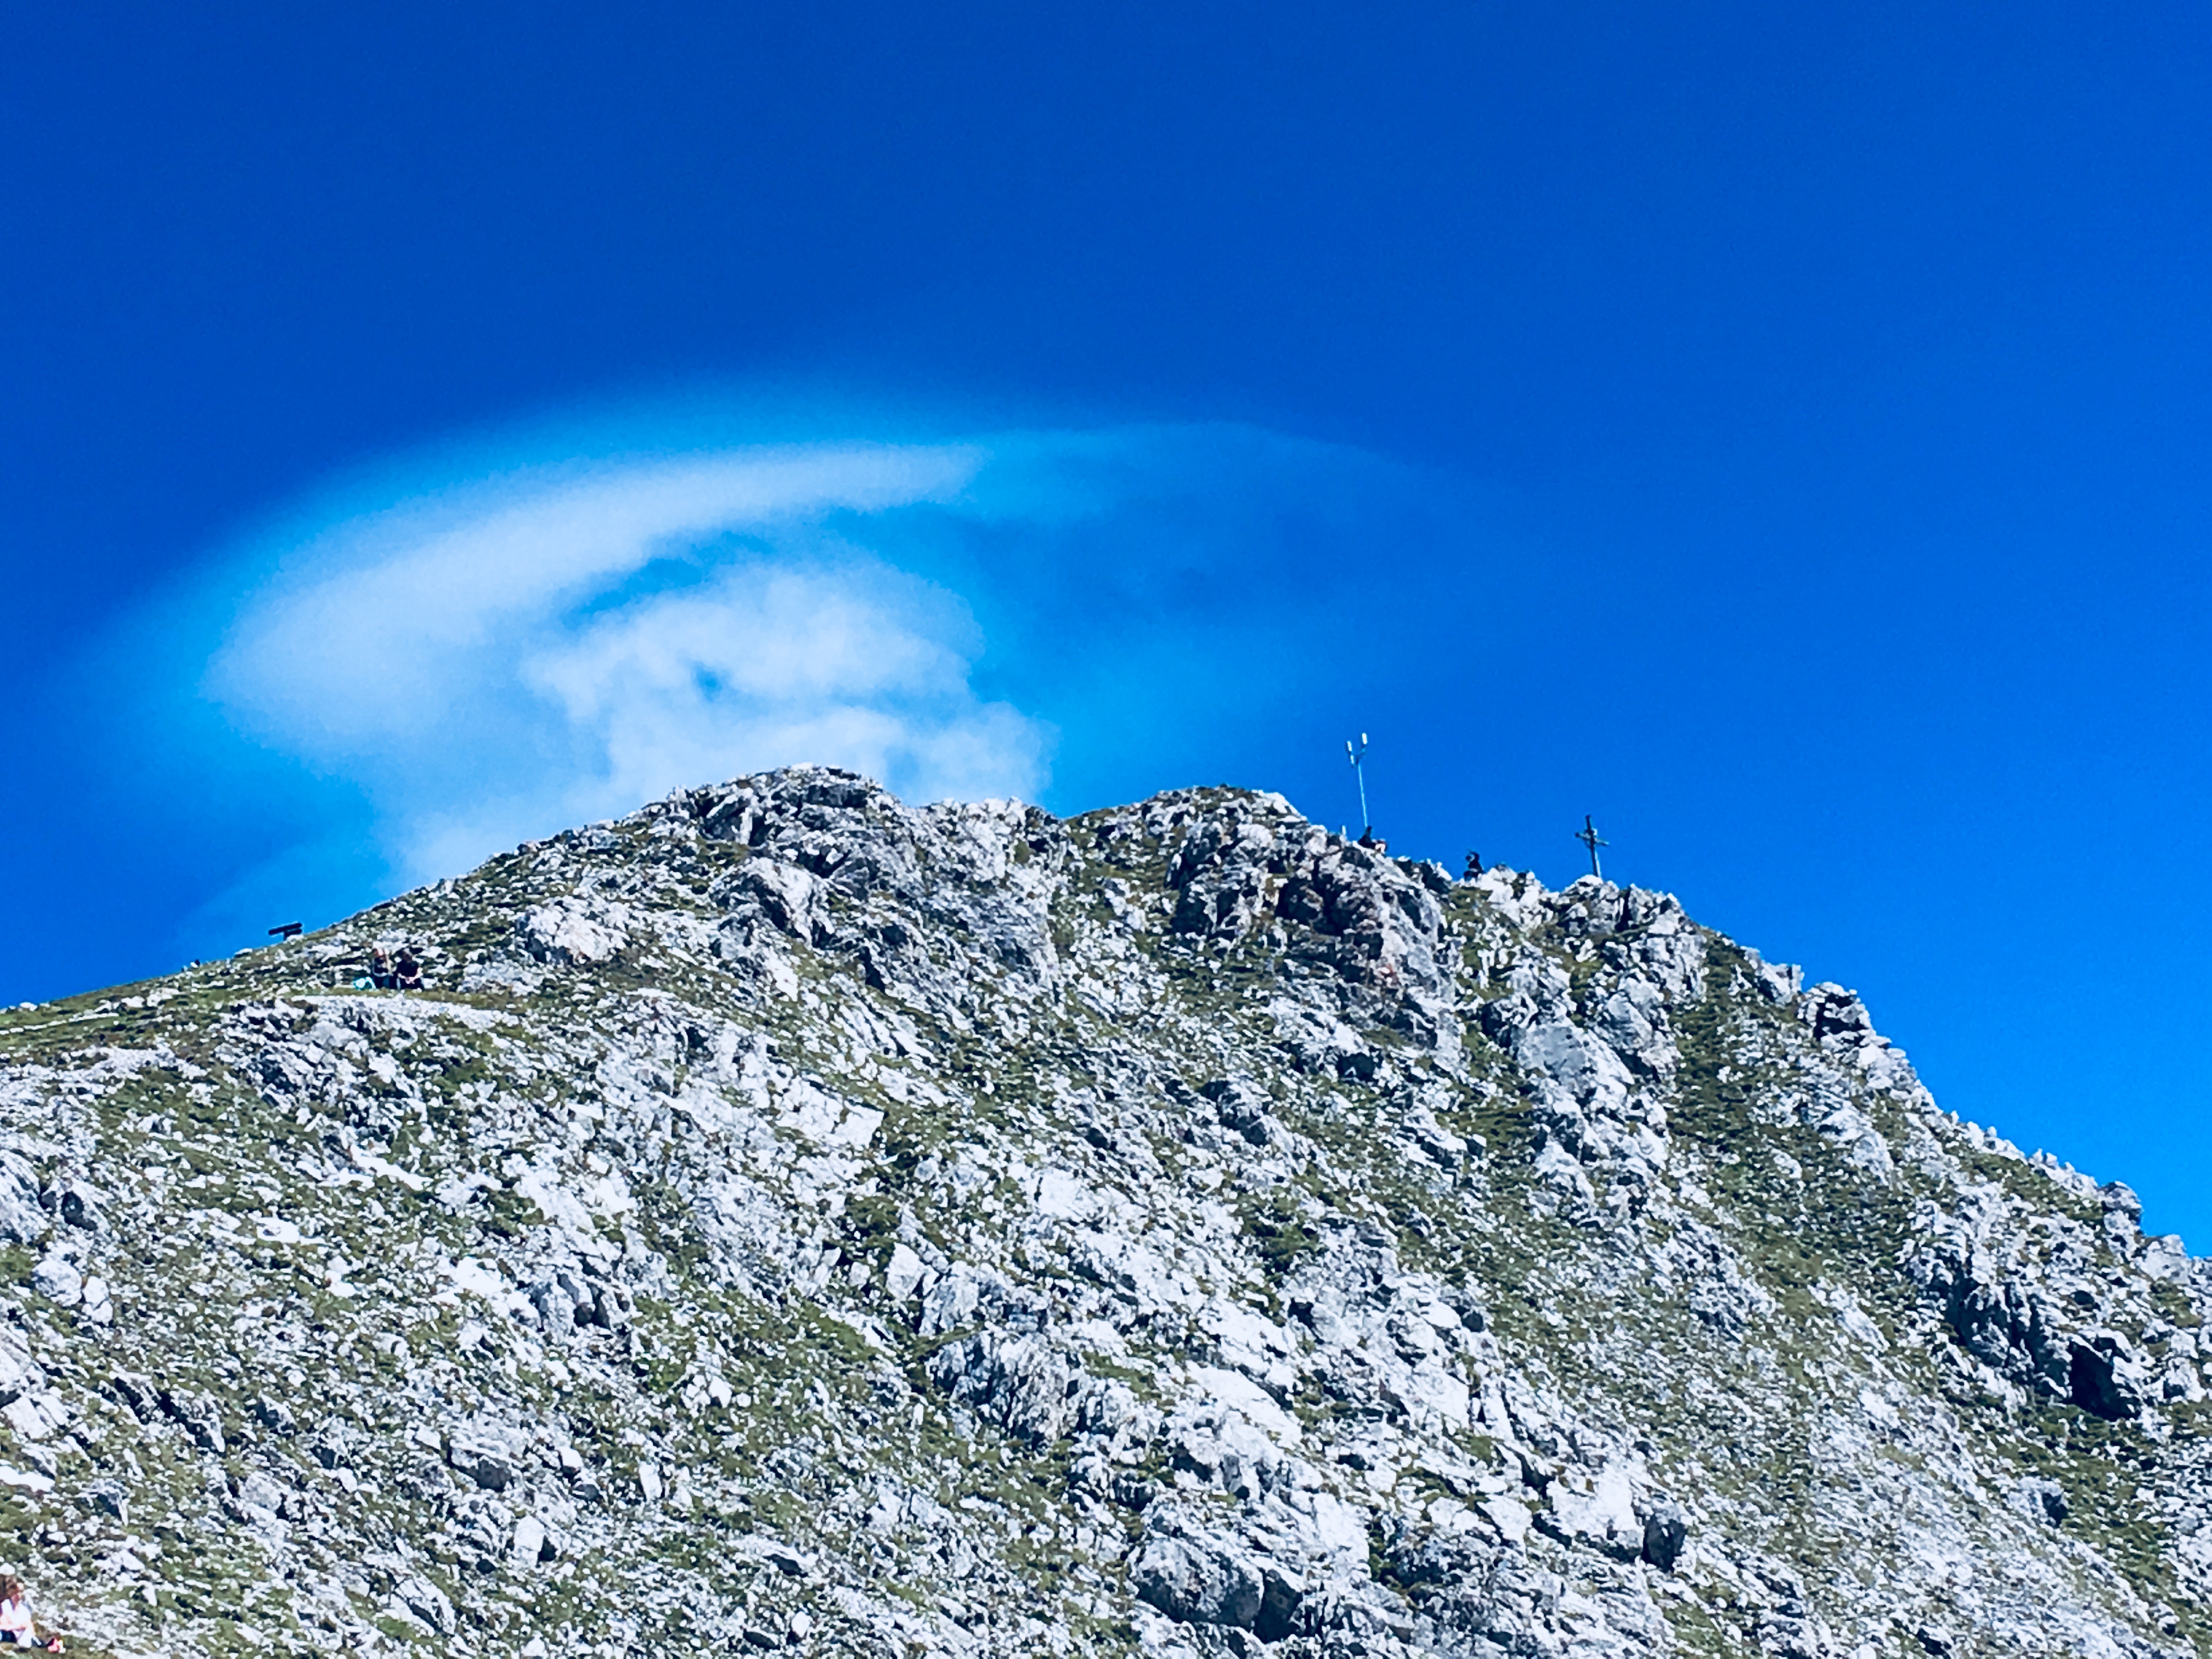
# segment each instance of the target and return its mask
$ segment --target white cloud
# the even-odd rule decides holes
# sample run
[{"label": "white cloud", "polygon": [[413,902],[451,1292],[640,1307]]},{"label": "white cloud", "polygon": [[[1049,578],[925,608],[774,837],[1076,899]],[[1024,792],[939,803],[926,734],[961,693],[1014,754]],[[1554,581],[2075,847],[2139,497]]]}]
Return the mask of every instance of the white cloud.
[{"label": "white cloud", "polygon": [[757,450],[514,475],[343,518],[289,548],[236,613],[205,678],[206,693],[258,740],[361,787],[379,814],[393,865],[410,880],[450,872],[526,836],[623,811],[673,787],[802,759],[854,766],[917,799],[1035,793],[1042,787],[1049,733],[1017,709],[976,696],[970,673],[983,641],[963,602],[832,535],[827,522],[956,498],[987,457],[973,446],[847,445]]}]

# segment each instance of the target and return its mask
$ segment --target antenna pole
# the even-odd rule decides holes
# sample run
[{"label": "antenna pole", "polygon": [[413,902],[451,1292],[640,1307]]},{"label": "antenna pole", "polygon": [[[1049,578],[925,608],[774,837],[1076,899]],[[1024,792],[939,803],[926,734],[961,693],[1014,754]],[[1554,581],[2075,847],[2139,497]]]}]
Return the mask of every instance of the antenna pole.
[{"label": "antenna pole", "polygon": [[1355,773],[1360,803],[1364,836],[1371,836],[1372,830],[1364,790],[1364,757],[1369,744],[1368,734],[1361,732],[1356,747],[1349,739],[1346,744],[1349,763]]}]

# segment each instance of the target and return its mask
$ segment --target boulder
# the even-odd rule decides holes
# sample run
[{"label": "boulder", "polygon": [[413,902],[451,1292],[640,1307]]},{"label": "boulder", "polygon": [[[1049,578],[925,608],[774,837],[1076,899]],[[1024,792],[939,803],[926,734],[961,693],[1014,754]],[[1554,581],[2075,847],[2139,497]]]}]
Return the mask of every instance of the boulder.
[{"label": "boulder", "polygon": [[203,1450],[222,1456],[227,1449],[219,1405],[213,1396],[206,1393],[163,1387],[157,1389],[155,1397],[162,1412],[185,1429],[194,1443]]},{"label": "boulder", "polygon": [[0,1237],[27,1246],[34,1243],[47,1232],[51,1222],[40,1202],[41,1186],[29,1161],[13,1151],[0,1151]]},{"label": "boulder", "polygon": [[1267,1594],[1264,1576],[1249,1558],[1231,1547],[1212,1540],[1154,1536],[1142,1546],[1130,1566],[1130,1581],[1138,1598],[1175,1620],[1251,1629],[1259,1617]]},{"label": "boulder", "polygon": [[929,1375],[954,1399],[1010,1433],[1038,1443],[1057,1439],[1073,1416],[1079,1378],[1066,1358],[1042,1335],[1012,1336],[987,1329],[941,1347],[928,1358]]},{"label": "boulder", "polygon": [[612,960],[629,943],[629,918],[623,908],[578,897],[564,897],[530,910],[522,918],[516,931],[523,948],[537,960],[554,964],[582,967],[598,965]]},{"label": "boulder", "polygon": [[1662,1494],[1648,1494],[1638,1506],[1643,1519],[1642,1559],[1662,1571],[1672,1571],[1680,1559],[1687,1540],[1687,1522],[1679,1504]]},{"label": "boulder", "polygon": [[411,1575],[401,1579],[394,1588],[394,1599],[402,1613],[438,1635],[446,1636],[453,1631],[455,1623],[453,1604],[445,1593],[426,1578]]},{"label": "boulder", "polygon": [[480,1490],[495,1492],[505,1491],[514,1480],[515,1474],[504,1447],[479,1441],[456,1440],[447,1451],[448,1464],[471,1480]]}]

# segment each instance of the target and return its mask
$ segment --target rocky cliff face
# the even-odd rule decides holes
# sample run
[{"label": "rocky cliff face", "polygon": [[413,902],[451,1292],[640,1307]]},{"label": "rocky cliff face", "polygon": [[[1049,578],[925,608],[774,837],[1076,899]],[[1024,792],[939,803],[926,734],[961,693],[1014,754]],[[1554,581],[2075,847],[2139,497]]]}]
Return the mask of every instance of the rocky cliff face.
[{"label": "rocky cliff face", "polygon": [[[1191,790],[1066,822],[1013,804],[910,809],[852,775],[805,768],[679,794],[622,821],[560,836],[310,937],[149,985],[0,1018],[0,1527],[44,1607],[113,1652],[375,1651],[1015,1655],[2184,1655],[2212,1646],[2212,1482],[2200,1347],[2212,1276],[2171,1241],[2142,1237],[2133,1198],[1941,1113],[1855,1000],[1696,926],[1671,897],[1585,879],[1559,893],[1504,870],[1468,880],[1346,845],[1267,794]],[[376,941],[423,954],[420,994],[353,988]]]}]

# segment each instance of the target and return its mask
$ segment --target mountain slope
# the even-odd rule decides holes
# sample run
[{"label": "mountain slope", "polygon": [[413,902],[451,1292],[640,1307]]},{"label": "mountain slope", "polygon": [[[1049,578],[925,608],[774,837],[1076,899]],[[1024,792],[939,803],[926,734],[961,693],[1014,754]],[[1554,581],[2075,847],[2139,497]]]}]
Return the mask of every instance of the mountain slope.
[{"label": "mountain slope", "polygon": [[[911,809],[849,773],[801,768],[677,795],[627,818],[540,842],[314,935],[133,989],[0,1017],[1,1524],[44,1607],[113,1652],[746,1650],[881,1654],[2182,1654],[2211,1648],[2212,1512],[2199,1342],[2212,1279],[2171,1240],[2145,1240],[2132,1197],[1942,1114],[1854,1000],[1693,925],[1671,897],[1585,879],[1557,894],[1502,869],[1468,881],[1343,842],[1265,793],[1192,790],[1064,822],[1015,804]],[[352,985],[374,942],[420,951],[427,988],[399,995]]]}]

